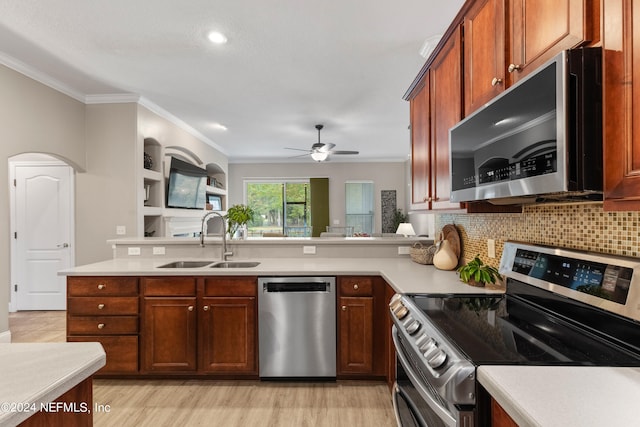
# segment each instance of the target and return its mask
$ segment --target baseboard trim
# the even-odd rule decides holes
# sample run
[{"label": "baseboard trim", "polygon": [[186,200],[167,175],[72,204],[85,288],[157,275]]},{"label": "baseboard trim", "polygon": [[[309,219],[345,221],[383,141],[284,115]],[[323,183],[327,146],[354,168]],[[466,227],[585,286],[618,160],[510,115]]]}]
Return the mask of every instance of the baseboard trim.
[{"label": "baseboard trim", "polygon": [[8,330],[7,331],[0,333],[0,343],[11,343],[11,332],[12,331]]}]

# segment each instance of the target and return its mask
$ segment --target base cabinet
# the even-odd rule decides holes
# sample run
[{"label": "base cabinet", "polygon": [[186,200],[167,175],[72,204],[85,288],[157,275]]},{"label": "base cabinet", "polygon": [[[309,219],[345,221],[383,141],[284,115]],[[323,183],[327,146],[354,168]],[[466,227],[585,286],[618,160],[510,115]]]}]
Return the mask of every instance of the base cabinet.
[{"label": "base cabinet", "polygon": [[375,277],[338,276],[338,311],[337,315],[338,339],[338,356],[337,360],[338,376],[343,378],[356,377],[386,377],[388,368],[386,355],[387,349],[386,330],[385,285],[381,278]]},{"label": "base cabinet", "polygon": [[203,296],[199,305],[202,309],[199,314],[199,341],[200,369],[209,373],[257,374],[257,324],[256,320],[257,306],[257,277],[242,278],[208,278],[204,280]]},{"label": "base cabinet", "polygon": [[142,278],[142,286],[144,295],[142,303],[142,370],[146,373],[203,374],[257,374],[256,329],[256,278]]},{"label": "base cabinet", "polygon": [[139,357],[138,337],[139,331],[138,277],[99,277],[68,277],[67,282],[67,342],[101,342],[106,354],[106,365],[98,371],[95,375],[122,375],[137,374],[139,369],[138,361]]}]

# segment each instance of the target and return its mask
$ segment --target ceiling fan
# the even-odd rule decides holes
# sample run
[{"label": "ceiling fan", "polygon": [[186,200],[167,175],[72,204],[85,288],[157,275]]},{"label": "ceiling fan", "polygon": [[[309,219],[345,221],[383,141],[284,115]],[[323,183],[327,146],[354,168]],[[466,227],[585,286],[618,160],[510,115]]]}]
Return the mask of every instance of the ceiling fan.
[{"label": "ceiling fan", "polygon": [[302,155],[292,157],[299,157],[306,156],[308,153],[314,161],[321,162],[327,160],[328,156],[333,154],[340,155],[356,155],[360,153],[358,151],[348,150],[333,150],[336,144],[330,143],[324,143],[320,142],[320,133],[323,128],[323,124],[318,124],[314,127],[318,130],[318,142],[313,144],[309,150],[305,149],[289,148],[285,146],[285,149],[300,151],[305,151],[306,153]]}]

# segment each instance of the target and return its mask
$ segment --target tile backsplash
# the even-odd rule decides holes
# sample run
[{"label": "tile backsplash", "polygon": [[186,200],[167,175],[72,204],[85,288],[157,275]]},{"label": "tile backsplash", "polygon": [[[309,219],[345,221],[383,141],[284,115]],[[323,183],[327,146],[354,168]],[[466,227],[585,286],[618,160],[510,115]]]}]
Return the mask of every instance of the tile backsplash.
[{"label": "tile backsplash", "polygon": [[[625,256],[640,257],[640,212],[603,212],[602,203],[580,203],[578,204],[547,204],[525,206],[522,214],[466,214],[446,213],[436,214],[436,230],[440,230],[445,224],[455,224],[461,236],[463,251],[461,263],[469,262],[477,253],[487,264],[498,266],[504,242],[508,239]],[[487,239],[496,239],[496,259],[488,258],[487,247]]]}]

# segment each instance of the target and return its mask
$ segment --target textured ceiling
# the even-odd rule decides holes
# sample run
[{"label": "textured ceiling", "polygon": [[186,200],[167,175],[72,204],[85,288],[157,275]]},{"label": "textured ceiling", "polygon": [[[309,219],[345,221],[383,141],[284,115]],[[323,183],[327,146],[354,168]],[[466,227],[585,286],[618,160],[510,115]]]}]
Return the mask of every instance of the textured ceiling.
[{"label": "textured ceiling", "polygon": [[[296,0],[133,0],[1,0],[0,5],[0,50],[5,58],[14,59],[54,79],[62,89],[82,96],[129,93],[138,94],[180,119],[208,139],[234,162],[251,161],[282,161],[297,153],[283,147],[305,149],[318,140],[314,124],[323,123],[322,142],[336,143],[336,150],[360,150],[360,156],[333,156],[332,161],[406,160],[409,150],[409,108],[402,96],[425,61],[419,54],[425,39],[444,32],[464,0],[401,0],[396,2],[373,0],[325,0],[312,2]],[[206,37],[210,30],[222,31],[228,38],[228,43],[220,46],[212,45]],[[226,125],[226,131],[215,128],[214,123]],[[292,160],[312,161],[306,157]]]}]

